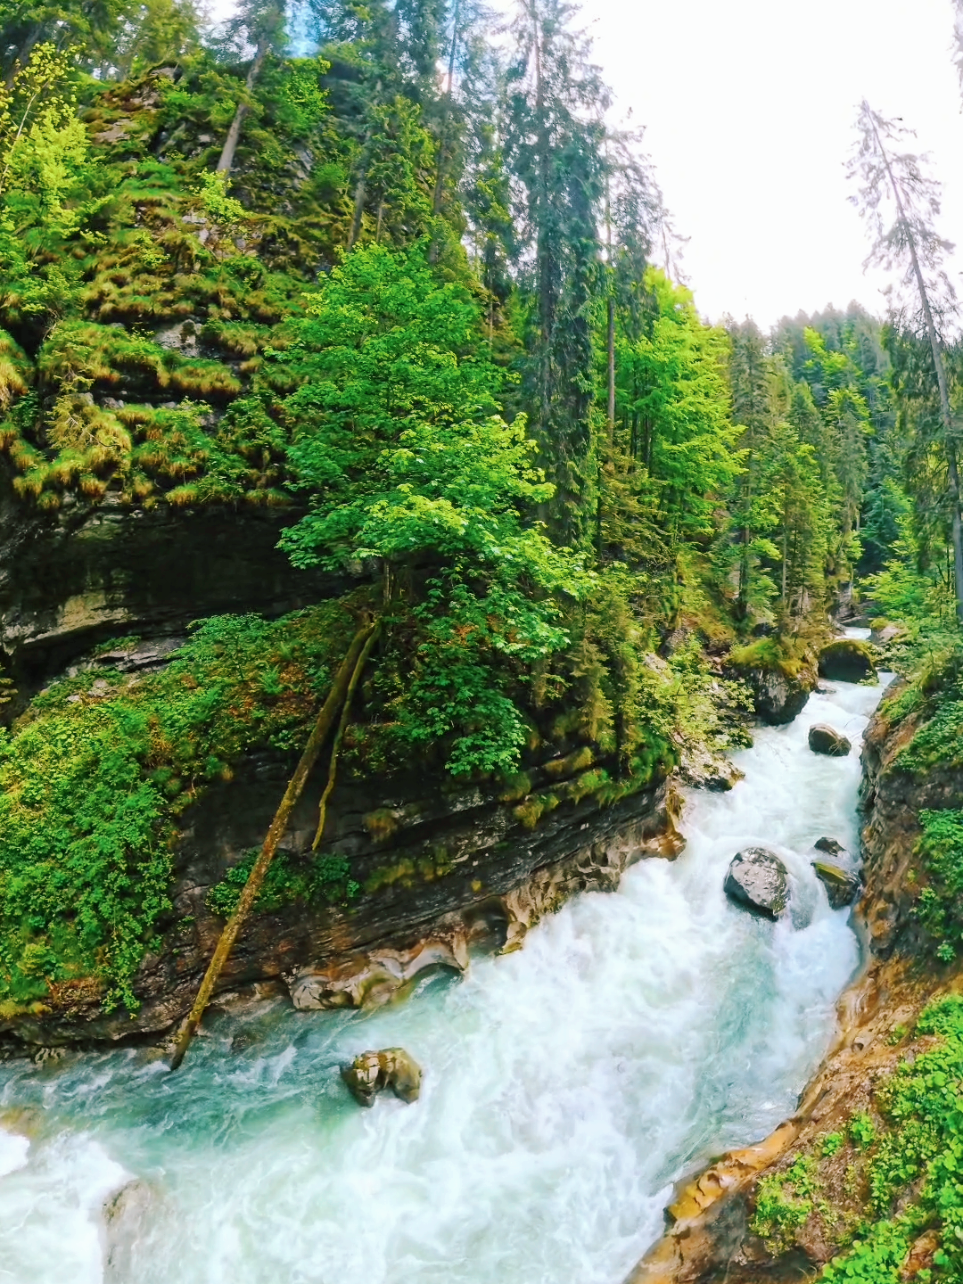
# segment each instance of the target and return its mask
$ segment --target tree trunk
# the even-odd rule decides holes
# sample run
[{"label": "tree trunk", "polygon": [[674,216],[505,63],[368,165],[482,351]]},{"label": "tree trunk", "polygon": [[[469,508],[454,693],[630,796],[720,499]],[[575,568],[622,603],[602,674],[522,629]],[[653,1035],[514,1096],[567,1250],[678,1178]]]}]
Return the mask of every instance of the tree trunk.
[{"label": "tree trunk", "polygon": [[321,843],[326,820],[327,806],[335,785],[339,755],[342,742],[348,724],[353,697],[371,651],[378,637],[379,629],[377,623],[366,641],[354,668],[343,702],[341,717],[332,747],[327,782],[319,804],[319,817],[315,835],[312,845],[312,850],[317,851]]},{"label": "tree trunk", "polygon": [[[444,100],[443,112],[432,204],[432,211],[436,219],[439,214],[442,200],[450,130],[454,70],[459,32],[460,0],[455,0],[452,23],[452,36],[449,54],[446,89]],[[438,255],[438,239],[433,229],[432,241],[429,252],[429,262],[436,262]]]},{"label": "tree trunk", "polygon": [[18,70],[24,68],[34,47],[39,40],[43,32],[43,25],[39,23],[34,25],[29,34],[20,47],[10,67],[4,82],[6,88],[11,89]]},{"label": "tree trunk", "polygon": [[963,522],[961,518],[960,487],[952,416],[944,361],[924,279],[922,273],[911,228],[905,214],[900,190],[875,124],[871,119],[874,136],[891,184],[898,213],[906,232],[914,274],[917,282],[926,329],[931,348],[937,380],[947,456],[953,552],[954,556],[954,578],[957,622],[963,626]]},{"label": "tree trunk", "polygon": [[233,166],[235,154],[240,138],[244,119],[249,109],[248,100],[259,75],[268,50],[268,40],[262,39],[258,44],[255,56],[245,80],[244,95],[239,103],[224,143],[221,155],[215,170],[230,175]]},{"label": "tree trunk", "polygon": [[170,1065],[172,1071],[179,1068],[205,1011],[241,927],[246,919],[261,888],[278,846],[286,831],[292,812],[300,797],[334,721],[345,701],[361,657],[367,655],[367,648],[377,628],[377,623],[369,623],[358,629],[315,724],[301,758],[272,821],[260,853],[243,888],[237,905],[221,935],[189,1015],[178,1036]]},{"label": "tree trunk", "polygon": [[611,202],[610,197],[610,176],[606,172],[605,211],[607,246],[608,289],[607,308],[607,427],[608,443],[610,455],[614,448],[616,395],[615,336],[615,309],[613,267]]}]

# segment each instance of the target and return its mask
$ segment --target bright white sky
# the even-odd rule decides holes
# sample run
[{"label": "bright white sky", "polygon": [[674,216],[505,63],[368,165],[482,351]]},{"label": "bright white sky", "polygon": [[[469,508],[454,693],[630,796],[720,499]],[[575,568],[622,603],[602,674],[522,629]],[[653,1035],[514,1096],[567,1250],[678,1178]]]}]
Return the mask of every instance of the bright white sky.
[{"label": "bright white sky", "polygon": [[[880,315],[885,309],[878,278],[865,277],[861,269],[868,247],[862,223],[848,201],[843,166],[853,140],[856,105],[864,95],[884,115],[900,116],[918,133],[920,149],[930,152],[945,189],[941,234],[963,246],[963,117],[955,67],[949,49],[954,21],[949,0],[677,0],[584,0],[583,15],[595,40],[596,59],[617,96],[617,112],[632,108],[632,123],[646,126],[646,142],[679,233],[691,238],[681,260],[701,313],[716,321],[726,311],[739,319],[748,314],[766,329],[782,316],[857,300]],[[963,252],[956,257],[951,275],[963,295]]]},{"label": "bright white sky", "polygon": [[[595,56],[616,95],[616,118],[631,110],[631,124],[646,126],[645,139],[678,232],[690,238],[681,262],[701,313],[715,322],[726,312],[738,319],[750,314],[765,329],[784,315],[815,311],[831,303],[843,308],[854,298],[880,316],[885,310],[882,277],[861,272],[868,245],[861,221],[848,201],[843,167],[853,141],[856,106],[864,96],[885,116],[900,116],[917,131],[920,150],[930,152],[945,191],[941,234],[962,246],[950,273],[963,296],[963,114],[950,48],[953,20],[951,0],[654,0],[583,0],[582,16],[595,40]],[[218,18],[235,7],[230,0],[212,0]],[[493,0],[499,9],[510,10],[512,0]]]}]

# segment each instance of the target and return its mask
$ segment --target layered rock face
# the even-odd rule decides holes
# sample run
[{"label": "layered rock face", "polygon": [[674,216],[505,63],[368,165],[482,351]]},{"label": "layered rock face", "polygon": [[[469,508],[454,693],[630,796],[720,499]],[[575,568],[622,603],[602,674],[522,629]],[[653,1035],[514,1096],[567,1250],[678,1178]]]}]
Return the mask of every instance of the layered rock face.
[{"label": "layered rock face", "polygon": [[276,616],[331,595],[339,587],[314,573],[295,570],[276,546],[282,528],[293,520],[288,510],[209,508],[183,512],[160,507],[148,511],[104,502],[98,507],[66,502],[56,514],[28,513],[0,475],[0,660],[24,696],[36,689],[98,643],[122,635],[159,639],[182,636],[191,621],[211,614],[255,612]]},{"label": "layered rock face", "polygon": [[[325,852],[346,858],[361,894],[343,905],[309,910],[301,902],[252,917],[236,944],[222,978],[222,989],[233,993],[248,986],[288,994],[299,1009],[349,1007],[386,1001],[427,968],[466,969],[471,946],[506,950],[519,947],[528,928],[580,890],[615,890],[625,868],[645,856],[675,857],[684,845],[675,825],[682,804],[670,783],[660,783],[602,809],[593,797],[563,804],[530,829],[518,814],[518,802],[478,788],[456,791],[439,781],[412,779],[343,784],[332,797]],[[145,959],[135,986],[142,1005],[136,1015],[103,1013],[99,994],[67,986],[41,1018],[15,1017],[0,1026],[20,1039],[44,1045],[87,1039],[105,1040],[163,1032],[188,1011],[224,922],[207,907],[208,892],[246,852],[259,846],[287,782],[282,762],[265,756],[251,759],[232,781],[214,788],[183,818],[173,895],[176,920],[158,953]],[[292,856],[310,852],[324,780],[319,775],[309,783],[281,847]],[[543,774],[558,789],[566,783],[555,760]]]},{"label": "layered rock face", "polygon": [[[825,1140],[828,1135],[844,1136],[853,1116],[872,1107],[874,1091],[907,1056],[901,1041],[931,997],[948,980],[948,970],[920,966],[921,926],[914,914],[919,810],[963,807],[963,778],[957,771],[937,769],[920,778],[901,770],[896,759],[919,726],[910,716],[895,729],[878,713],[865,737],[863,801],[866,823],[863,833],[865,890],[856,911],[866,933],[870,956],[863,974],[843,996],[838,1007],[841,1031],[836,1044],[801,1097],[797,1112],[761,1143],[726,1155],[681,1188],[667,1212],[668,1230],[628,1279],[627,1284],[710,1284],[723,1279],[729,1284],[771,1284],[815,1278],[822,1267],[842,1250],[833,1229],[874,1215],[865,1193],[852,1178],[846,1153],[826,1159]],[[828,1222],[821,1215],[804,1218],[780,1244],[763,1238],[753,1230],[760,1181],[771,1175],[784,1176],[800,1155],[820,1161],[820,1198],[832,1213]]]}]

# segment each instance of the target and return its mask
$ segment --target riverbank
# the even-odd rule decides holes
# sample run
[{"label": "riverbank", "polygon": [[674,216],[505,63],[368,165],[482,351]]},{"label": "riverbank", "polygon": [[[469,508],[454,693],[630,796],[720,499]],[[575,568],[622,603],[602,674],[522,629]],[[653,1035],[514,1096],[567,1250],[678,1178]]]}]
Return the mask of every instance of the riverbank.
[{"label": "riverbank", "polygon": [[949,667],[928,669],[896,687],[867,730],[863,754],[863,844],[866,886],[855,916],[867,946],[865,966],[838,1004],[839,1033],[831,1050],[785,1120],[758,1145],[723,1156],[678,1188],[667,1212],[668,1230],[629,1277],[630,1284],[710,1284],[723,1270],[729,1284],[822,1277],[824,1267],[858,1281],[929,1279],[934,1266],[950,1267],[955,1251],[952,1193],[940,1192],[938,1174],[944,1162],[953,1170],[956,1036],[954,998],[962,988],[956,940],[958,907],[944,879],[956,865],[959,847],[950,839],[938,850],[931,835],[954,825],[963,801],[963,776],[954,746],[955,661],[949,656]]},{"label": "riverbank", "polygon": [[[20,1228],[2,1246],[17,1279],[94,1281],[105,1260],[121,1263],[106,1279],[147,1284],[176,1277],[195,1284],[222,1273],[243,1284],[311,1277],[319,1262],[343,1284],[395,1280],[525,1284],[562,1278],[600,1284],[620,1280],[658,1234],[671,1185],[701,1159],[770,1130],[786,1113],[832,1037],[834,999],[858,965],[859,948],[845,911],[832,912],[806,858],[813,841],[827,831],[853,847],[859,761],[819,759],[806,746],[806,719],[864,723],[878,693],[864,687],[840,688],[837,696],[815,695],[805,720],[759,731],[753,748],[736,756],[746,776],[730,793],[691,792],[682,824],[688,848],[675,862],[644,860],[624,874],[617,892],[578,896],[540,924],[517,954],[476,957],[462,981],[437,971],[415,982],[409,1002],[361,1012],[293,1012],[280,1002],[216,1015],[176,1077],[148,1049],[95,1052],[0,1068],[5,1124],[30,1139],[24,1166],[0,1185],[0,1224]],[[792,916],[775,925],[747,916],[722,895],[725,868],[734,851],[752,841],[776,846],[797,885]],[[367,1046],[405,1045],[426,1071],[417,1105],[385,1100],[360,1113],[341,1083],[337,1067]],[[82,1265],[76,1246],[96,1243]]]}]

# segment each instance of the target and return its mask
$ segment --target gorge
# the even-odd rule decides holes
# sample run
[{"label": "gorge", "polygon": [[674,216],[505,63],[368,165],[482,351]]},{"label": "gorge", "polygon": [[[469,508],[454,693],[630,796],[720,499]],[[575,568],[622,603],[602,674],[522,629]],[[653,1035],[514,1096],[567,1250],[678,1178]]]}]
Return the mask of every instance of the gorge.
[{"label": "gorge", "polygon": [[[813,695],[793,724],[758,731],[754,747],[735,756],[746,778],[726,793],[688,791],[682,827],[687,847],[674,861],[652,857],[630,868],[616,891],[583,894],[537,926],[517,954],[475,957],[464,980],[428,973],[403,1003],[359,1013],[293,1013],[283,1000],[221,1012],[176,1077],[149,1048],[91,1052],[0,1067],[5,1163],[18,1182],[0,1181],[0,1224],[5,1263],[35,1281],[210,1279],[391,1279],[399,1266],[412,1281],[581,1278],[602,1284],[622,1278],[658,1235],[673,1183],[721,1150],[759,1139],[786,1117],[833,1035],[835,999],[859,966],[860,949],[846,910],[832,911],[810,865],[814,840],[827,833],[858,851],[858,748],[843,760],[816,757],[806,745],[809,724],[827,720],[858,742],[882,688],[835,684],[832,693]],[[408,1047],[426,1072],[420,1101],[411,1108],[383,1097],[370,1114],[358,1112],[338,1078],[338,1067],[366,1046]],[[773,925],[728,904],[721,887],[732,853],[752,841],[775,847],[791,871],[791,913]]]}]

